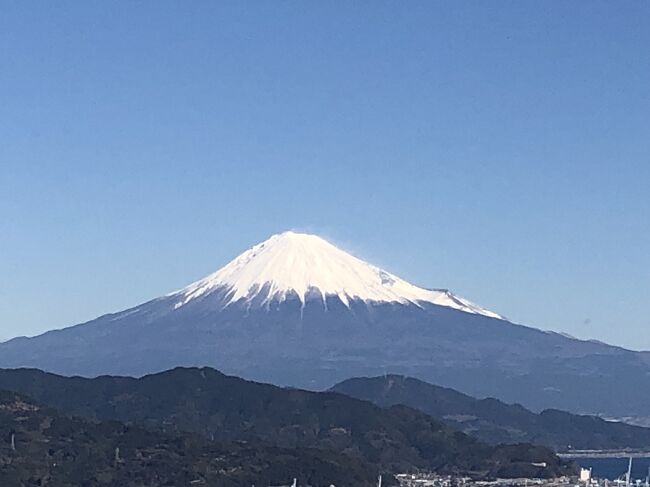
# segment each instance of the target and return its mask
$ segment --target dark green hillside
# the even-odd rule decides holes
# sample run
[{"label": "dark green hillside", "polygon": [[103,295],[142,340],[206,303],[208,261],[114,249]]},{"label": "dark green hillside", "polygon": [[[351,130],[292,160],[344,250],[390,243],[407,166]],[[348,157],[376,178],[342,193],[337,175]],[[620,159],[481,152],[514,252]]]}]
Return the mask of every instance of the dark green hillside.
[{"label": "dark green hillside", "polygon": [[[551,476],[572,471],[572,465],[564,464],[548,450],[521,445],[514,448],[493,447],[452,429],[422,412],[402,406],[384,409],[370,403],[332,392],[320,393],[278,387],[242,380],[208,368],[198,369],[177,369],[137,379],[106,377],[93,379],[67,378],[32,370],[8,370],[0,372],[0,387],[24,393],[65,413],[102,420],[111,419],[142,425],[152,430],[169,432],[188,431],[221,441],[262,441],[283,448],[314,448],[339,451],[393,473],[417,468],[445,472],[473,472],[484,476],[505,472],[513,465],[533,476]],[[548,467],[540,468],[531,464],[545,461]]]},{"label": "dark green hillside", "polygon": [[40,407],[24,397],[0,390],[0,484],[4,487],[35,486],[65,487],[94,486],[127,487],[195,486],[233,487],[237,486],[290,484],[295,475],[303,485],[374,485],[377,472],[363,463],[340,454],[306,449],[292,450],[248,444],[225,444],[206,441],[198,436],[188,435],[169,436],[122,424],[114,421],[97,423],[59,416],[54,410]]}]

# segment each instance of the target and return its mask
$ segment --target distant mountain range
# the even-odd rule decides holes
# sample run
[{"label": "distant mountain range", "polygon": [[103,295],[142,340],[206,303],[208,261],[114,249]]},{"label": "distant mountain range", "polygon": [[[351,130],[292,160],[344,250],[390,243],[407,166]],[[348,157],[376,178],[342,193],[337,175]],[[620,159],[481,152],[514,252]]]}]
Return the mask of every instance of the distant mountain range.
[{"label": "distant mountain range", "polygon": [[68,375],[93,376],[107,374],[139,376],[179,366],[210,366],[241,377],[316,390],[327,388],[347,378],[395,373],[454,388],[477,397],[495,397],[509,403],[519,403],[536,412],[550,408],[612,416],[650,417],[646,391],[650,390],[650,353],[635,352],[597,342],[576,340],[558,333],[547,332],[509,322],[503,316],[448,291],[421,288],[356,258],[314,235],[285,232],[256,245],[213,274],[175,292],[121,312],[104,316],[90,322],[30,338],[19,338],[0,344],[0,367],[32,367]]},{"label": "distant mountain range", "polygon": [[442,421],[453,428],[491,444],[528,442],[548,446],[557,451],[565,452],[574,449],[642,449],[650,446],[650,429],[617,422],[606,421],[598,417],[577,415],[557,410],[545,410],[538,414],[532,412],[517,404],[511,405],[492,398],[479,400],[451,389],[437,386],[412,378],[394,375],[387,375],[378,377],[349,379],[334,386],[331,390],[357,398],[370,401],[382,407],[388,407],[400,404],[420,410]]},{"label": "distant mountain range", "polygon": [[[574,464],[560,460],[550,449],[526,444],[491,446],[450,428],[426,414],[404,406],[381,408],[368,402],[332,392],[311,392],[257,383],[222,374],[209,368],[178,369],[140,378],[102,377],[91,379],[62,377],[35,370],[0,370],[0,388],[24,394],[63,413],[96,421],[115,420],[167,435],[185,435],[188,431],[220,444],[237,441],[261,450],[259,456],[273,460],[264,445],[288,450],[289,459],[278,467],[277,475],[286,475],[290,466],[300,462],[302,472],[308,471],[318,456],[312,450],[323,451],[323,463],[317,471],[320,479],[328,472],[341,480],[341,470],[347,464],[340,457],[326,452],[340,452],[350,459],[351,477],[344,477],[342,485],[351,485],[352,478],[366,480],[370,472],[391,474],[418,469],[480,476],[519,477],[545,477],[575,473]],[[43,439],[42,434],[54,435],[55,430],[47,426],[41,431],[42,420],[24,423],[34,429],[24,433]],[[188,462],[203,462],[205,445],[201,442]],[[139,458],[139,454],[127,443],[123,452],[131,458]],[[8,439],[8,428],[15,428],[18,420],[15,416],[2,434]],[[106,440],[108,451],[120,443]],[[241,475],[258,469],[253,465]],[[143,449],[151,444],[148,440],[141,443]],[[198,467],[182,464],[194,472]],[[180,461],[170,452],[172,462]],[[241,460],[236,454],[232,461]]]}]

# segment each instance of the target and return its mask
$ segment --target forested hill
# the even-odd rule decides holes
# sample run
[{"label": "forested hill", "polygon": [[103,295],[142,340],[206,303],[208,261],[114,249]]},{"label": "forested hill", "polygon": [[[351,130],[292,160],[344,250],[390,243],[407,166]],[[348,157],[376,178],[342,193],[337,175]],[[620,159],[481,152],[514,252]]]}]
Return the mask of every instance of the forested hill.
[{"label": "forested hill", "polygon": [[492,476],[552,476],[573,472],[574,464],[564,463],[548,449],[526,445],[493,447],[452,429],[424,413],[401,405],[384,409],[370,403],[333,392],[322,393],[283,388],[248,381],[207,368],[179,368],[137,379],[130,378],[102,377],[94,379],[68,378],[33,370],[0,370],[0,387],[26,394],[67,414],[102,420],[112,419],[144,426],[150,430],[170,432],[189,431],[220,441],[261,441],[281,448],[316,448],[330,451],[335,450],[378,467],[382,471],[395,473],[419,468],[444,472],[460,472]]},{"label": "forested hill", "polygon": [[[169,435],[122,424],[116,421],[96,422],[62,416],[52,409],[39,406],[27,398],[10,392],[0,391],[0,483],[3,487],[34,486],[62,487],[81,486],[131,487],[158,486],[250,487],[250,485],[289,485],[294,477],[300,479],[301,485],[374,486],[377,470],[363,462],[339,453],[305,449],[284,449],[254,444],[210,442],[194,434]],[[391,485],[394,479],[386,477]]]},{"label": "forested hill", "polygon": [[494,444],[528,442],[547,446],[559,451],[566,451],[570,449],[603,449],[646,448],[650,443],[650,429],[617,422],[611,422],[592,416],[578,415],[556,410],[545,410],[538,415],[517,404],[511,405],[495,399],[477,399],[454,390],[434,385],[417,379],[395,375],[349,379],[334,386],[332,390],[385,407],[401,404],[417,409],[441,420],[446,424],[460,431],[464,431],[484,441]]}]

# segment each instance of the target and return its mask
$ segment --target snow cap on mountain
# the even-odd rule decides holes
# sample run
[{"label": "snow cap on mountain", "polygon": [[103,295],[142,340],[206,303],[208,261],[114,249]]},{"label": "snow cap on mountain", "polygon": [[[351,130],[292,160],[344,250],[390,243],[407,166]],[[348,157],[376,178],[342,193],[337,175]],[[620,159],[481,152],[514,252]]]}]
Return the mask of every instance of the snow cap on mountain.
[{"label": "snow cap on mountain", "polygon": [[351,299],[357,299],[369,302],[424,303],[431,303],[473,313],[497,318],[501,316],[455,295],[446,290],[433,290],[417,287],[384,270],[363,261],[340,249],[316,235],[288,231],[273,236],[247,250],[218,271],[174,293],[179,299],[177,306],[181,306],[201,296],[219,289],[228,289],[229,303],[255,298],[263,288],[267,294],[266,300],[276,299],[281,301],[294,292],[304,304],[307,295],[319,290],[323,299],[327,296],[336,296],[348,307]]}]

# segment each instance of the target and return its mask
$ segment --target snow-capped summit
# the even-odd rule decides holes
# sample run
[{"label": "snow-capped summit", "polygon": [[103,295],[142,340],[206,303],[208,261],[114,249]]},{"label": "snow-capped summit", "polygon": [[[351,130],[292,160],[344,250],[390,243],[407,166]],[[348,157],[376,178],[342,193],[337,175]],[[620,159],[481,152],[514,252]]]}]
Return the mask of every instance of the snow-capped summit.
[{"label": "snow-capped summit", "polygon": [[274,236],[254,246],[214,273],[174,293],[178,300],[175,306],[180,307],[199,297],[218,290],[227,294],[229,303],[245,300],[251,300],[262,293],[265,301],[275,300],[282,301],[289,295],[297,294],[303,305],[308,296],[320,295],[320,299],[330,296],[337,296],[347,307],[353,298],[367,302],[430,303],[453,308],[467,312],[497,318],[501,316],[455,295],[446,290],[431,290],[415,286],[386,271],[361,260],[342,250],[316,235],[288,231]]}]

